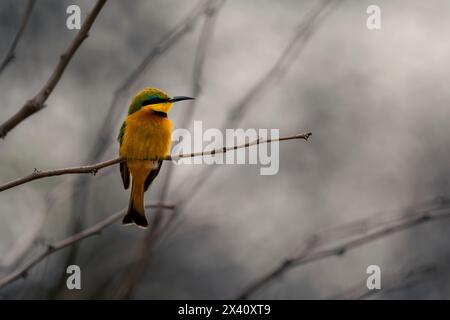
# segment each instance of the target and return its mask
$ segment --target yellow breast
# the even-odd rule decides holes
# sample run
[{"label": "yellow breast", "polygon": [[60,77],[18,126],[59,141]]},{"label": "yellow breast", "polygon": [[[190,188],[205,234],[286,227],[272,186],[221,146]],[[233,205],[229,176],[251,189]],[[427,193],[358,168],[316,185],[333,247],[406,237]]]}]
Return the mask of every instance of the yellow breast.
[{"label": "yellow breast", "polygon": [[143,107],[141,110],[128,116],[126,120],[126,128],[121,147],[120,148],[120,156],[124,157],[128,159],[143,160],[159,158],[169,155],[171,150],[171,138],[173,127],[172,122],[166,117],[162,117],[156,114],[151,110]]}]

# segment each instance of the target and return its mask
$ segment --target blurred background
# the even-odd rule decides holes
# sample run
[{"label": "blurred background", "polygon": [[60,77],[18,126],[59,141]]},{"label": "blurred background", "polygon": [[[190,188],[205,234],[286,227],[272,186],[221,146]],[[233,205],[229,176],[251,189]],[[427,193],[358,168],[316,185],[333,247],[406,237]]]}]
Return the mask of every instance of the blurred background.
[{"label": "blurred background", "polygon": [[[445,0],[351,1],[286,0],[202,1],[160,0],[131,2],[108,0],[47,102],[47,107],[21,123],[0,142],[0,183],[43,170],[90,164],[118,156],[117,134],[133,94],[145,86],[160,87],[172,95],[196,95],[196,104],[175,107],[170,114],[175,126],[191,129],[194,120],[201,120],[204,128],[280,128],[280,136],[312,131],[310,142],[290,141],[280,143],[280,170],[275,176],[260,176],[258,165],[175,165],[167,161],[146,197],[147,202],[175,205],[175,210],[146,209],[152,228],[145,230],[115,223],[96,235],[47,257],[30,270],[28,276],[0,288],[1,299],[93,299],[221,299],[241,297],[249,287],[299,251],[313,236],[331,247],[354,236],[366,238],[371,226],[389,227],[398,217],[433,210],[448,211],[450,156],[448,141],[450,136],[449,75],[450,47],[445,32],[450,29],[450,2]],[[345,247],[320,259],[287,269],[244,297],[259,299],[323,299],[345,296],[376,299],[446,299],[450,297],[449,220],[432,219],[352,248]],[[85,229],[127,207],[130,190],[124,190],[117,165],[100,171],[96,176],[62,176],[34,181],[0,193],[0,279],[26,265],[53,243]],[[39,91],[78,31],[66,29],[66,8],[71,4],[79,4],[83,23],[95,1],[37,0],[12,62],[0,74],[0,123],[6,120]],[[7,53],[28,2],[7,0],[0,2],[0,60]],[[382,289],[372,295],[365,291],[366,267],[375,264],[381,267]],[[82,271],[82,290],[67,290],[67,265],[78,264]],[[375,4],[381,8],[381,30],[369,30],[366,25],[368,5]]]}]

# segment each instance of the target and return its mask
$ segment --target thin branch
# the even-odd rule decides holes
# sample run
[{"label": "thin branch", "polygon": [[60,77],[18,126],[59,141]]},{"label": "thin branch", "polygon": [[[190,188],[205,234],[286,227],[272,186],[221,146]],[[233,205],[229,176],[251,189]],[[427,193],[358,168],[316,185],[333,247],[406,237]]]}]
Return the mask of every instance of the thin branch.
[{"label": "thin branch", "polygon": [[329,300],[358,300],[365,299],[378,294],[382,294],[390,291],[397,290],[416,283],[423,280],[424,277],[428,277],[436,273],[437,267],[434,265],[426,265],[422,266],[416,267],[406,272],[398,272],[393,274],[383,275],[382,287],[381,290],[370,290],[367,288],[366,281],[361,282],[360,284],[344,292],[327,299]]},{"label": "thin branch", "polygon": [[40,91],[31,99],[26,102],[18,112],[2,124],[0,126],[0,138],[4,138],[10,131],[27,118],[45,107],[44,103],[57,85],[65,69],[71,60],[73,56],[82,43],[88,36],[89,31],[100,11],[106,2],[106,0],[98,0],[96,4],[88,16],[74,39],[66,51],[62,54],[56,67],[50,77]]},{"label": "thin branch", "polygon": [[0,266],[0,270],[5,269],[11,268],[19,263],[21,259],[25,256],[29,249],[37,244],[42,226],[43,226],[45,217],[41,215],[33,224],[33,228],[25,233],[22,233],[20,237],[8,251],[1,258]]},{"label": "thin branch", "polygon": [[267,89],[276,81],[280,81],[281,76],[285,75],[291,65],[298,58],[305,48],[312,36],[316,32],[327,16],[331,11],[332,5],[338,5],[337,0],[322,0],[317,2],[313,8],[308,12],[302,22],[297,27],[293,36],[277,60],[264,75],[241,99],[231,110],[227,125],[237,123],[241,121],[258,99],[261,99],[264,94],[271,91]]},{"label": "thin branch", "polygon": [[64,175],[71,174],[96,174],[98,170],[121,162],[120,158],[110,160],[106,161],[92,165],[83,166],[66,168],[46,171],[40,171],[36,169],[33,173],[29,175],[22,178],[17,179],[7,183],[0,186],[0,192],[4,191],[6,190],[31,181],[48,177]]},{"label": "thin branch", "polygon": [[[34,180],[55,176],[71,174],[95,174],[102,169],[122,162],[123,161],[120,157],[91,165],[58,169],[54,170],[44,171],[35,170],[35,172],[30,175],[11,181],[0,186],[0,192]],[[248,142],[244,144],[229,147],[225,147],[209,151],[196,152],[185,154],[173,155],[158,159],[159,158],[145,159],[146,160],[158,160],[169,161],[173,160],[175,161],[184,158],[189,158],[201,156],[215,155],[242,148],[247,148],[251,146],[268,143],[292,140],[303,140],[307,141],[312,134],[310,133],[304,133],[295,135],[282,137],[273,139],[258,139],[252,142]]]},{"label": "thin branch", "polygon": [[[249,293],[256,291],[263,285],[267,282],[274,278],[279,276],[289,268],[291,264],[291,260],[286,260],[275,269],[263,276],[259,279],[250,285],[246,290],[238,299],[246,299]],[[313,236],[307,241],[300,251],[300,253],[296,256],[298,259],[302,259],[306,257],[313,250],[317,244],[318,238]]]},{"label": "thin branch", "polygon": [[[78,233],[72,235],[64,239],[47,246],[45,250],[30,261],[20,269],[11,273],[0,279],[0,288],[1,288],[21,278],[26,277],[31,269],[47,257],[52,254],[85,239],[96,235],[100,235],[103,230],[117,221],[128,211],[124,209],[115,213],[94,225]],[[156,204],[147,204],[146,208],[158,208],[173,209],[174,205]]]},{"label": "thin branch", "polygon": [[8,51],[3,60],[0,64],[0,75],[11,61],[12,62],[15,57],[15,50],[25,30],[31,15],[35,2],[35,0],[28,0],[27,6],[22,17],[20,24],[20,26],[16,34],[13,39]]},{"label": "thin branch", "polygon": [[[258,139],[254,141],[239,145],[227,147],[220,148],[210,151],[205,152],[205,151],[189,153],[187,154],[174,155],[169,157],[169,160],[178,160],[184,158],[188,158],[200,156],[214,155],[229,152],[227,151],[236,150],[242,148],[248,148],[248,147],[265,143],[277,142],[290,140],[299,139],[307,141],[312,134],[310,131],[309,133],[305,133],[277,138],[262,139]],[[168,159],[163,159],[166,160]]]},{"label": "thin branch", "polygon": [[117,91],[123,91],[130,87],[155,60],[157,57],[161,56],[179,40],[186,34],[193,29],[195,23],[201,16],[208,13],[208,0],[202,0],[197,3],[186,17],[177,25],[162,37],[158,42],[151,50],[148,54],[129,76],[122,86]]},{"label": "thin branch", "polygon": [[315,261],[326,258],[336,256],[341,256],[349,250],[356,248],[384,237],[395,233],[430,221],[434,221],[450,217],[450,201],[443,201],[439,206],[421,210],[405,216],[403,212],[393,217],[390,223],[384,221],[378,225],[375,225],[369,228],[359,230],[354,234],[340,242],[333,239],[329,240],[326,233],[319,236],[314,236],[316,242],[315,248],[306,254],[300,254],[287,258],[270,271],[255,280],[237,296],[237,299],[246,299],[267,284],[293,268]]}]

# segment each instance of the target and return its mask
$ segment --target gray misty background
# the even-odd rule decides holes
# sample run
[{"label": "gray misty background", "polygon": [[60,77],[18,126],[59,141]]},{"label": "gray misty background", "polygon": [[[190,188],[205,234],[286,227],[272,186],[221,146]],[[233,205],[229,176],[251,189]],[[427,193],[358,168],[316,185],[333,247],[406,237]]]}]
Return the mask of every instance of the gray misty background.
[{"label": "gray misty background", "polygon": [[[311,235],[323,230],[419,203],[449,193],[450,81],[450,45],[446,33],[450,28],[450,2],[443,0],[364,1],[345,0],[331,11],[287,70],[256,100],[237,126],[244,128],[279,128],[281,136],[312,130],[311,142],[291,141],[280,143],[280,170],[276,176],[260,176],[258,165],[224,165],[217,168],[183,209],[183,218],[176,229],[149,251],[146,268],[131,298],[167,299],[192,298],[231,298],[292,253]],[[113,92],[135,68],[162,36],[182,20],[197,2],[176,0],[132,1],[109,0],[93,25],[89,37],[76,53],[47,103],[47,108],[27,119],[0,142],[0,179],[2,183],[30,173],[36,168],[43,170],[85,164],[113,97]],[[231,109],[270,68],[288,44],[299,23],[316,1],[227,0],[219,14],[205,60],[202,91],[190,123],[202,119],[204,128],[221,128]],[[367,266],[374,264],[381,266],[382,275],[401,273],[425,265],[436,265],[436,271],[414,283],[378,294],[373,298],[450,298],[448,265],[450,258],[448,220],[439,220],[405,230],[357,248],[339,257],[330,257],[292,269],[254,294],[251,298],[321,299],[333,296],[365,283]],[[0,275],[5,275],[27,262],[49,243],[70,236],[73,177],[50,177],[0,193]],[[116,223],[100,235],[81,242],[73,262],[82,268],[82,290],[71,292],[64,288],[67,250],[51,255],[30,272],[28,277],[0,290],[2,298],[110,298],[116,296],[110,286],[118,281],[131,262],[133,249],[142,242],[146,231]],[[83,22],[94,1],[66,1],[38,0],[26,30],[16,50],[16,58],[0,76],[0,120],[5,120],[40,89],[77,31],[65,28],[66,6],[76,3],[81,7]],[[123,111],[107,144],[113,143],[133,93],[146,86],[159,87],[173,95],[191,95],[193,63],[202,23],[200,19],[194,28],[153,64],[152,68],[144,71],[120,102]],[[90,184],[84,210],[83,229],[127,206],[129,193],[123,189],[118,168],[114,165],[95,177],[86,177]],[[5,54],[17,29],[26,1],[5,0],[0,2],[0,58]],[[199,164],[175,167],[166,202],[173,203],[192,194],[192,184],[205,168]],[[367,6],[378,4],[382,11],[382,30],[372,32],[366,28]],[[145,199],[158,201],[164,176],[172,164],[167,162]],[[184,114],[182,105],[174,107],[170,116],[178,127]],[[118,156],[118,146],[114,142],[101,158],[105,160]],[[151,222],[155,209],[146,211]]]}]

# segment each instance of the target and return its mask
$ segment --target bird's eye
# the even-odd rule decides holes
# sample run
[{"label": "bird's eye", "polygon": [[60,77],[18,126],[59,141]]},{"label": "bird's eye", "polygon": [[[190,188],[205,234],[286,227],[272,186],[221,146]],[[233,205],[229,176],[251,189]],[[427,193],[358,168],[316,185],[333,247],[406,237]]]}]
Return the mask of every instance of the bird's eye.
[{"label": "bird's eye", "polygon": [[152,97],[152,98],[144,100],[141,105],[144,106],[154,104],[162,103],[166,102],[166,100],[162,98],[158,97]]}]

